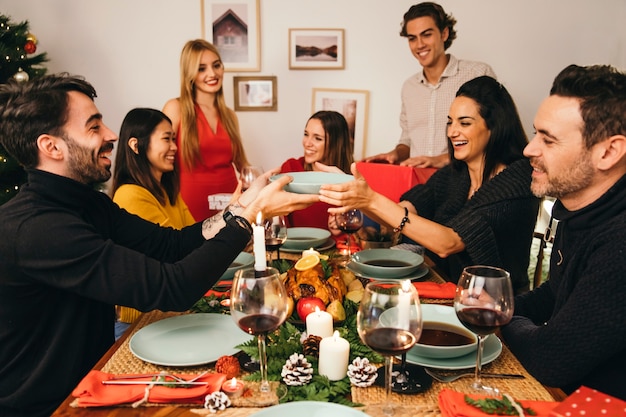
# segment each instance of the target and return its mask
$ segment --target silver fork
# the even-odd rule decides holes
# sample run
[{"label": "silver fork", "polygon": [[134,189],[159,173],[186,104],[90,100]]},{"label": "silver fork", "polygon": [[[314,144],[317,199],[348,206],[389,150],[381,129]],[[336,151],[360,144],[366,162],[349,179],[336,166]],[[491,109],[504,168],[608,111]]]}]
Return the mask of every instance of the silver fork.
[{"label": "silver fork", "polygon": [[150,374],[145,374],[123,375],[118,375],[111,378],[110,380],[117,380],[132,379],[154,377],[169,377],[173,378],[176,382],[185,383],[192,383],[196,381],[200,378],[206,375],[209,371],[207,370],[198,375],[193,378],[188,380],[167,372],[162,372]]},{"label": "silver fork", "polygon": [[[425,372],[437,381],[446,383],[455,381],[461,378],[468,377],[472,377],[476,374],[474,372],[470,372],[453,374],[442,374],[430,368],[424,368]],[[492,378],[515,379],[521,379],[525,378],[524,375],[518,374],[491,373],[490,373],[481,373],[481,378]]]}]

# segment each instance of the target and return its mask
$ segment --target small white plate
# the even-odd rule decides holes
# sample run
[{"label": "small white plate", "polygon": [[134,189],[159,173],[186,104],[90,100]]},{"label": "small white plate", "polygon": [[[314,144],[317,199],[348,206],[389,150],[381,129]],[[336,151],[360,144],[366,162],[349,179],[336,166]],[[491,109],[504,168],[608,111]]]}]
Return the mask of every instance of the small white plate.
[{"label": "small white plate", "polygon": [[250,340],[251,336],[241,330],[229,315],[206,313],[196,313],[167,318],[151,324],[137,331],[130,340],[129,347],[132,353],[140,359],[153,364],[168,366],[194,366],[213,362],[225,355],[232,355],[240,351],[234,347]]},{"label": "small white plate", "polygon": [[[312,248],[320,252],[329,250],[335,247],[336,243],[334,239],[332,238],[328,238],[322,245]],[[303,252],[303,249],[299,249],[285,248],[284,246],[280,248],[280,252],[290,253],[294,254]],[[308,249],[310,248],[305,248]]]},{"label": "small white plate", "polygon": [[359,410],[346,406],[334,403],[315,401],[296,401],[277,405],[266,408],[250,415],[250,417],[292,417],[296,416],[301,417],[368,417],[369,415]]}]

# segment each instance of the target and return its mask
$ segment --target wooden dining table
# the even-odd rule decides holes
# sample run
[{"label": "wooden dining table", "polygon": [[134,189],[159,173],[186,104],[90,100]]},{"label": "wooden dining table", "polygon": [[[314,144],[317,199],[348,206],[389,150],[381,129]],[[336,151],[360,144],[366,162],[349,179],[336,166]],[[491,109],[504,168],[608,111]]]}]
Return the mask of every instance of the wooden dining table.
[{"label": "wooden dining table", "polygon": [[[159,417],[214,415],[221,417],[247,417],[262,409],[255,407],[231,407],[212,415],[199,405],[179,405],[145,404],[137,408],[128,406],[98,407],[84,408],[76,406],[76,398],[69,395],[53,414],[54,417]],[[116,374],[131,373],[145,373],[163,371],[183,373],[197,373],[212,369],[214,363],[198,367],[174,368],[155,365],[142,361],[133,355],[129,347],[129,342],[133,335],[142,328],[157,321],[183,313],[153,311],[143,314],[107,352],[95,365],[93,369]],[[523,374],[525,379],[496,379],[498,388],[505,393],[509,393],[517,399],[555,401],[562,401],[566,396],[561,390],[543,386],[528,373],[503,343],[501,354],[492,362],[483,366],[484,372]],[[397,406],[395,413],[396,417],[435,417],[441,415],[438,405],[438,393],[445,388],[463,392],[471,392],[472,378],[463,378],[454,382],[444,383],[434,381],[427,391],[416,394],[402,394],[392,393],[392,400]],[[383,417],[382,406],[386,394],[382,387],[375,386],[360,388],[353,386],[351,390],[351,401],[365,405],[359,409],[373,417]],[[421,279],[441,283],[443,279],[431,262],[426,260],[430,268],[429,273]],[[452,305],[452,299],[422,299],[422,302]]]}]

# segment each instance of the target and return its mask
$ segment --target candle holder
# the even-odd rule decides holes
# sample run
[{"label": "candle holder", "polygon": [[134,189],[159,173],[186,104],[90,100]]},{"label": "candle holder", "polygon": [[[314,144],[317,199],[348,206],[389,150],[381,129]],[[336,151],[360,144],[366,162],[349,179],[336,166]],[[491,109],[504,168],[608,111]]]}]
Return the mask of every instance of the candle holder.
[{"label": "candle holder", "polygon": [[245,387],[243,382],[234,378],[226,381],[222,384],[221,389],[228,397],[232,399],[240,397],[243,393]]}]

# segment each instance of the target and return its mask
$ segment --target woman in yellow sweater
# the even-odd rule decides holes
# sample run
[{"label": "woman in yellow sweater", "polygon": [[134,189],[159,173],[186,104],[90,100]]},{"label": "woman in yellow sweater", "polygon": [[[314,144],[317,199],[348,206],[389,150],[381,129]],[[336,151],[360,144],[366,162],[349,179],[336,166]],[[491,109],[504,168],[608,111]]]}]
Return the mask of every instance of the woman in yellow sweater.
[{"label": "woman in yellow sweater", "polygon": [[[122,122],[116,156],[112,191],[113,201],[126,210],[154,223],[177,229],[193,224],[195,221],[180,194],[179,178],[175,164],[177,148],[171,121],[165,114],[158,110],[147,108],[135,108],[128,113]],[[131,308],[119,307],[119,323],[131,323],[142,313]],[[127,327],[122,324],[115,329],[122,331]]]}]

